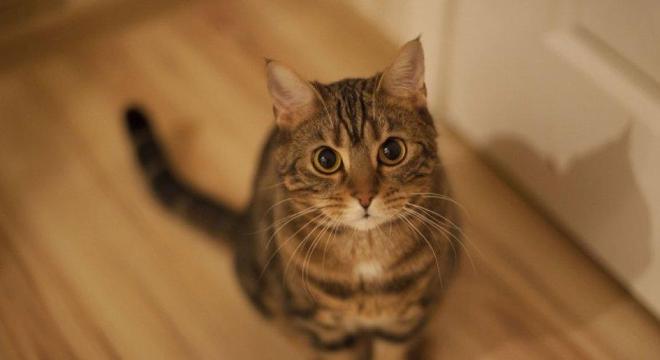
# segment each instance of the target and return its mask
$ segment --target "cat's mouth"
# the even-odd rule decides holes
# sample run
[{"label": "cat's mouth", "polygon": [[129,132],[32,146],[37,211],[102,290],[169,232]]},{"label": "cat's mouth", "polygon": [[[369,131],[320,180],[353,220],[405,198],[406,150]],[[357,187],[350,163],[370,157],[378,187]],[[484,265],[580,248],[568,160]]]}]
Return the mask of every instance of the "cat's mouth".
[{"label": "cat's mouth", "polygon": [[344,221],[345,224],[357,230],[366,231],[373,229],[384,223],[389,219],[383,216],[379,216],[366,211],[360,216],[352,219],[348,219]]},{"label": "cat's mouth", "polygon": [[376,198],[369,207],[365,208],[363,207],[356,201],[347,204],[340,215],[338,220],[345,226],[355,229],[355,230],[366,231],[374,229],[381,225],[390,221],[392,217],[387,210],[383,208],[382,201]]}]

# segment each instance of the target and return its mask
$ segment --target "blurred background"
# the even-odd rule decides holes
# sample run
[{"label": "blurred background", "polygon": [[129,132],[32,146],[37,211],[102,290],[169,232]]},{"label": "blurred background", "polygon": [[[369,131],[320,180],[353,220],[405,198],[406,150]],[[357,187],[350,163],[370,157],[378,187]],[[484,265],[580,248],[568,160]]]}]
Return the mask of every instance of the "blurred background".
[{"label": "blurred background", "polygon": [[153,359],[297,359],[289,343],[255,314],[237,288],[228,251],[160,209],[142,181],[122,127],[122,111],[131,102],[147,107],[177,169],[194,185],[237,207],[244,206],[262,142],[273,121],[264,79],[263,57],[278,59],[294,67],[306,78],[324,81],[370,75],[384,68],[402,43],[421,34],[425,51],[429,106],[441,129],[439,143],[459,200],[466,207],[466,259],[433,327],[435,354],[448,359],[654,359],[660,354],[660,149],[660,2],[653,0],[414,0],[305,1],[61,0],[0,0],[0,358],[5,359]]}]

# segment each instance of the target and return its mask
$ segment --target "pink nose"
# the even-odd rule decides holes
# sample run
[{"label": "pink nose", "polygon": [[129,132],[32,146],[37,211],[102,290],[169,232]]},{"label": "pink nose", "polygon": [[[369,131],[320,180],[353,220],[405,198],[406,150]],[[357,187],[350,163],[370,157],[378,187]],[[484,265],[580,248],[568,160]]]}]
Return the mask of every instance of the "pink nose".
[{"label": "pink nose", "polygon": [[371,194],[356,194],[355,196],[356,198],[359,202],[362,207],[366,210],[370,205],[372,201],[374,196]]}]

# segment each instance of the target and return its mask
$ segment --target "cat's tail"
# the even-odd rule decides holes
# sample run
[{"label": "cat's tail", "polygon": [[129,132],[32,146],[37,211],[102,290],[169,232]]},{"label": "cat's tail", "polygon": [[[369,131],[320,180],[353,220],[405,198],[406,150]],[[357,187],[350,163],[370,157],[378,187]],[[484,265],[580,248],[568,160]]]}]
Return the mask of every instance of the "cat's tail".
[{"label": "cat's tail", "polygon": [[167,157],[158,140],[144,112],[139,107],[129,107],[125,114],[126,127],[134,146],[134,151],[140,166],[155,196],[164,206],[185,219],[190,223],[214,236],[219,236],[228,241],[232,241],[232,231],[240,220],[240,214],[195,189],[182,180],[171,167]]}]

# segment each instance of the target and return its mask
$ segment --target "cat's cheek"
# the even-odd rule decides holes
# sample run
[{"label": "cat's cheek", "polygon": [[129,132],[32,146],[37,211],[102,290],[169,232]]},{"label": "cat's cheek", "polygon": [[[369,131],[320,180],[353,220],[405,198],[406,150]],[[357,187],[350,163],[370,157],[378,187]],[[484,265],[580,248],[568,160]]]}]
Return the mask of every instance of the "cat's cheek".
[{"label": "cat's cheek", "polygon": [[360,205],[355,199],[351,199],[346,205],[343,215],[343,219],[348,222],[353,222],[359,220],[364,217],[364,209]]},{"label": "cat's cheek", "polygon": [[376,197],[372,202],[369,208],[369,214],[370,216],[379,218],[383,217],[387,217],[385,206],[383,201],[381,197]]}]

